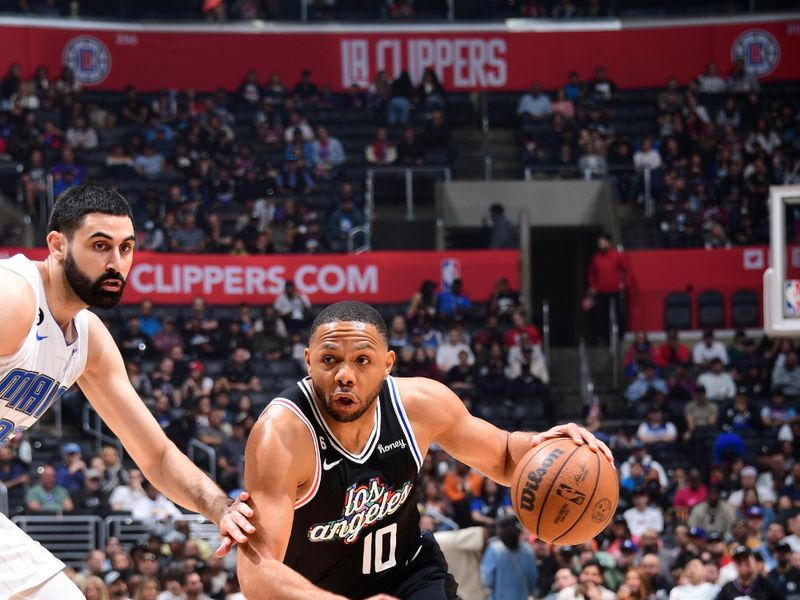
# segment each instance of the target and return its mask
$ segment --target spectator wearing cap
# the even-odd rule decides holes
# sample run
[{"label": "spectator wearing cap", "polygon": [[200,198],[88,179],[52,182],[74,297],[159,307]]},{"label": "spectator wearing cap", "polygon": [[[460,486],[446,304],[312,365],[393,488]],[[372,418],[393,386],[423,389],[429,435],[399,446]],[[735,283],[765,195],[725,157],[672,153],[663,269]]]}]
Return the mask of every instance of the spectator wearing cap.
[{"label": "spectator wearing cap", "polygon": [[62,447],[63,462],[56,466],[56,484],[63,487],[70,492],[77,492],[83,488],[83,483],[87,466],[81,456],[81,448],[79,444],[75,443],[67,443]]},{"label": "spectator wearing cap", "polygon": [[729,361],[727,350],[723,343],[714,339],[714,331],[709,329],[704,331],[702,340],[695,345],[692,352],[692,356],[695,367],[702,370],[707,369],[714,358],[719,358],[723,365],[727,365]]},{"label": "spectator wearing cap", "polygon": [[764,522],[764,510],[758,505],[749,506],[745,511],[745,521],[747,532],[746,545],[752,549],[758,548],[763,542]]},{"label": "spectator wearing cap", "polygon": [[645,488],[636,488],[633,492],[633,506],[624,512],[623,514],[631,533],[634,537],[638,537],[646,530],[651,529],[659,533],[663,531],[664,527],[663,513],[657,508],[651,505],[649,494]]},{"label": "spectator wearing cap", "polygon": [[214,383],[213,379],[205,374],[205,368],[202,362],[198,360],[189,361],[189,377],[182,383],[181,390],[182,397],[186,400],[195,400],[200,397],[209,395],[213,392]]},{"label": "spectator wearing cap", "polygon": [[482,584],[489,592],[489,600],[524,600],[535,594],[537,583],[537,565],[533,550],[528,543],[521,540],[521,528],[515,515],[507,515],[498,520],[498,538],[490,542],[482,558],[480,567]]},{"label": "spectator wearing cap", "polygon": [[752,600],[783,600],[786,596],[764,576],[758,573],[755,560],[750,549],[745,546],[737,546],[732,553],[733,560],[737,573],[737,578],[723,585],[717,596],[717,600],[735,600],[743,598],[748,598]]},{"label": "spectator wearing cap", "polygon": [[702,561],[698,558],[692,558],[683,566],[681,579],[685,582],[672,589],[669,596],[669,600],[712,600],[716,594],[716,587],[705,581],[705,568]]},{"label": "spectator wearing cap", "polygon": [[631,454],[625,462],[620,466],[619,475],[621,480],[631,477],[631,468],[634,463],[642,464],[645,475],[649,470],[654,470],[658,475],[657,479],[661,490],[666,489],[670,483],[665,470],[662,465],[646,452],[645,444],[636,437],[631,444]]},{"label": "spectator wearing cap", "polygon": [[125,579],[122,573],[116,570],[112,570],[106,574],[103,580],[106,586],[108,593],[108,597],[113,600],[131,600]]},{"label": "spectator wearing cap", "polygon": [[703,373],[697,378],[697,386],[703,386],[709,399],[716,402],[723,402],[731,400],[736,395],[736,386],[732,375],[724,370],[724,366],[720,358],[716,357],[710,359],[709,364],[709,370]]},{"label": "spectator wearing cap", "polygon": [[729,531],[730,526],[736,518],[734,510],[729,503],[721,498],[721,491],[718,485],[712,485],[708,487],[706,499],[696,504],[690,509],[688,522],[691,527],[700,527],[711,533],[723,534]]},{"label": "spectator wearing cap", "polygon": [[796,410],[793,406],[787,405],[785,396],[780,388],[773,390],[771,397],[770,403],[762,407],[760,414],[762,425],[766,428],[772,429],[775,434],[784,425],[790,425],[800,421]]},{"label": "spectator wearing cap", "polygon": [[[658,376],[654,365],[648,361],[639,365],[639,371],[636,377],[626,388],[623,394],[628,402],[635,405],[640,403],[655,391],[666,395],[670,392],[666,381]],[[640,407],[637,413],[644,414]]]},{"label": "spectator wearing cap", "polygon": [[777,564],[777,547],[787,535],[783,524],[773,520],[767,527],[764,541],[754,550],[760,553],[764,560],[764,564],[767,571],[774,569]]},{"label": "spectator wearing cap", "polygon": [[82,489],[74,493],[75,511],[84,514],[94,514],[103,517],[109,512],[110,508],[108,501],[108,495],[102,488],[102,474],[98,469],[91,468],[86,470]]},{"label": "spectator wearing cap", "polygon": [[583,564],[578,577],[578,583],[562,590],[557,596],[557,600],[616,600],[616,594],[602,585],[603,581],[604,569],[600,562],[594,559],[591,559]]},{"label": "spectator wearing cap", "polygon": [[741,489],[735,491],[730,494],[728,501],[733,507],[738,509],[743,503],[744,496],[748,489],[756,489],[759,502],[770,507],[777,499],[775,493],[772,489],[762,486],[757,485],[758,472],[756,468],[748,465],[742,468],[739,474],[739,481]]},{"label": "spectator wearing cap", "polygon": [[791,561],[792,557],[792,547],[787,543],[782,541],[775,545],[775,554],[776,562],[773,569],[769,571],[767,578],[774,587],[781,590],[788,597],[796,597],[800,592],[800,569],[792,565]]}]

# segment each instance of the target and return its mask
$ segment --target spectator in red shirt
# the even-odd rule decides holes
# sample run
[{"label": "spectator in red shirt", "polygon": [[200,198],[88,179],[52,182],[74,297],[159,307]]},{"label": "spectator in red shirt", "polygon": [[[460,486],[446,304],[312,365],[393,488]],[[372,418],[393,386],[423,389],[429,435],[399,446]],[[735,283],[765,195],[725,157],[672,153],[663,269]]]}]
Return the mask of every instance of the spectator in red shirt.
[{"label": "spectator in red shirt", "polygon": [[690,351],[687,346],[681,343],[678,338],[678,332],[672,329],[667,331],[667,339],[656,349],[655,358],[656,365],[662,369],[670,372],[676,367],[681,365],[685,366],[690,364],[691,360],[691,356]]},{"label": "spectator in red shirt", "polygon": [[524,315],[522,311],[518,310],[512,314],[512,327],[505,333],[505,346],[508,348],[519,345],[519,340],[520,334],[524,332],[528,334],[528,343],[532,345],[541,345],[541,336],[538,328],[534,325],[526,323]]},{"label": "spectator in red shirt", "polygon": [[584,305],[587,309],[591,310],[591,338],[596,343],[601,341],[605,343],[609,343],[609,306],[613,298],[615,302],[615,310],[621,335],[624,328],[620,316],[621,301],[624,290],[624,282],[625,268],[623,255],[612,246],[610,237],[606,234],[601,234],[598,239],[597,246],[597,252],[593,255],[588,274],[588,281],[589,287]]},{"label": "spectator in red shirt", "polygon": [[696,467],[689,470],[687,485],[676,491],[674,499],[674,506],[676,510],[682,513],[686,512],[696,505],[706,500],[707,496],[707,487],[702,483],[700,471]]}]

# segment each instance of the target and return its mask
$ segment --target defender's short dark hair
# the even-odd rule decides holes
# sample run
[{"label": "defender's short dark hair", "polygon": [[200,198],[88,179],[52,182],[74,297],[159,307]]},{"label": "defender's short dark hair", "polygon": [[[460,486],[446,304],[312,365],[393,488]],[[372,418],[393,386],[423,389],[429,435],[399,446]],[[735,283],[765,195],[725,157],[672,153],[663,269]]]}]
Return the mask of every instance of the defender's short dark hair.
[{"label": "defender's short dark hair", "polygon": [[321,311],[314,320],[310,329],[309,338],[313,337],[317,329],[324,324],[343,321],[348,321],[359,322],[375,326],[384,341],[388,342],[389,335],[387,326],[381,314],[374,308],[368,304],[356,301],[342,301],[328,306]]},{"label": "defender's short dark hair", "polygon": [[48,232],[55,231],[59,232],[70,238],[79,227],[84,216],[91,213],[100,213],[118,216],[127,216],[133,223],[133,216],[131,208],[126,199],[118,192],[112,188],[92,183],[86,183],[67,189],[55,200],[48,224]]}]

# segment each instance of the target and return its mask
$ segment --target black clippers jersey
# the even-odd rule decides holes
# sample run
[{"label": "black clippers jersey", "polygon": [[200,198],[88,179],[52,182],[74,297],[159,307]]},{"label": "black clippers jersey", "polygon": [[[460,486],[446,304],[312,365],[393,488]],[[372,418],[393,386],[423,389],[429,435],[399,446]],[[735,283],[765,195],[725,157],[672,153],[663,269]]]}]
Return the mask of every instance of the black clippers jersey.
[{"label": "black clippers jersey", "polygon": [[292,410],[306,424],[313,436],[317,458],[315,481],[308,493],[295,502],[294,520],[284,563],[324,589],[352,598],[368,597],[388,588],[395,574],[412,560],[420,548],[419,515],[416,500],[417,479],[422,458],[403,407],[395,381],[388,376],[377,398],[373,432],[360,455],[353,455],[343,448],[329,430],[314,400],[310,378],[303,379],[271,402]]}]

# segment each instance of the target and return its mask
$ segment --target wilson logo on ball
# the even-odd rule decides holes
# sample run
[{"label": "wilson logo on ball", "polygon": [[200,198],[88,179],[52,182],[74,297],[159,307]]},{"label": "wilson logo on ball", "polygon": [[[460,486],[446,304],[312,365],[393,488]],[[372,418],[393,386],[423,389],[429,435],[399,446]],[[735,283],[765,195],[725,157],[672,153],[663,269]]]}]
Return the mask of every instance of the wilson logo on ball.
[{"label": "wilson logo on ball", "polygon": [[521,495],[520,508],[527,511],[532,511],[535,504],[536,493],[539,489],[542,480],[556,459],[564,455],[564,451],[560,449],[553,449],[550,453],[544,460],[539,468],[528,473],[527,480]]}]

